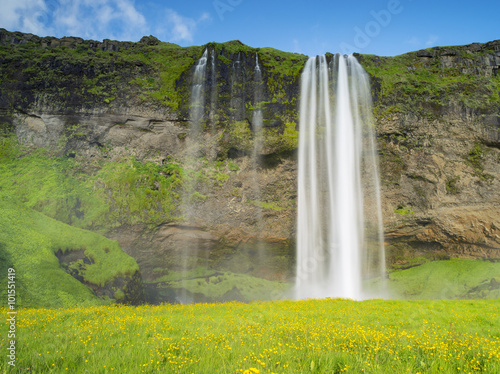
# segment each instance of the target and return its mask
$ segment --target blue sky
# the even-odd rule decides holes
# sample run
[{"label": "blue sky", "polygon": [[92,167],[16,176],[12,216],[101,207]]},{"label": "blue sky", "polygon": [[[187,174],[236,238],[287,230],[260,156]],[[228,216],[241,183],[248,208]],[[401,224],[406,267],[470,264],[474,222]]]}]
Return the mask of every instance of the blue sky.
[{"label": "blue sky", "polygon": [[13,31],[29,32],[42,36],[77,36],[87,39],[111,39],[137,41],[144,35],[153,35],[164,41],[176,43],[183,46],[204,44],[212,41],[223,42],[236,39],[253,47],[271,47],[290,52],[302,53],[310,56],[327,52],[356,52],[390,56],[429,47],[466,44],[500,39],[500,1],[422,0],[326,0],[312,1],[298,0],[280,1],[266,0],[187,0],[181,1],[141,0],[0,0],[0,27]]}]

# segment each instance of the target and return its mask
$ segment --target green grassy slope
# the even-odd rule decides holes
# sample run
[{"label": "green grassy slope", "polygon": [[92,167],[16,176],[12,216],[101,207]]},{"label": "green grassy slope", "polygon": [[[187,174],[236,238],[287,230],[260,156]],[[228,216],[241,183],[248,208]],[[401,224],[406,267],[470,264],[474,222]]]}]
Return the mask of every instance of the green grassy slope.
[{"label": "green grassy slope", "polygon": [[177,190],[182,186],[183,170],[178,164],[157,165],[151,162],[142,163],[131,157],[125,157],[115,162],[106,161],[102,158],[98,160],[84,160],[57,156],[52,152],[42,149],[34,150],[19,146],[14,137],[0,138],[0,189],[15,197],[25,205],[50,217],[74,226],[102,233],[117,225],[139,223],[152,224],[174,220],[178,215],[176,208],[179,203]]},{"label": "green grassy slope", "polygon": [[480,260],[456,259],[447,261],[432,261],[419,266],[404,270],[394,271],[389,275],[388,287],[391,297],[414,299],[439,299],[500,298],[500,264]]},{"label": "green grassy slope", "polygon": [[71,251],[84,251],[85,256],[93,263],[85,264],[80,260],[74,265],[80,268],[79,272],[84,281],[101,287],[119,276],[132,276],[138,269],[137,262],[121,250],[117,242],[109,240],[97,234],[69,226],[32,210],[15,200],[12,196],[0,191],[0,270],[2,274],[0,286],[1,298],[6,300],[7,269],[13,267],[16,272],[16,292],[18,305],[34,307],[63,307],[81,305],[97,305],[102,303],[89,288],[64,271],[61,267],[55,253],[60,250],[64,253]]}]

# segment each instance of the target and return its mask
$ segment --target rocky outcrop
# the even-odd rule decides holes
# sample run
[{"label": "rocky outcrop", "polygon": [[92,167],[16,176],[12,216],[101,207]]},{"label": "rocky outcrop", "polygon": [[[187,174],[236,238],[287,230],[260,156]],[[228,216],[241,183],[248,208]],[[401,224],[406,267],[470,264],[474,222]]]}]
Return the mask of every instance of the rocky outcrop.
[{"label": "rocky outcrop", "polygon": [[118,303],[137,305],[143,304],[145,301],[144,289],[141,275],[139,271],[130,276],[118,276],[110,281],[102,285],[89,282],[84,275],[87,266],[94,264],[94,260],[85,255],[83,250],[68,251],[64,252],[60,250],[55,253],[61,266],[66,272],[92,290],[95,295],[100,298],[108,298],[114,300]]},{"label": "rocky outcrop", "polygon": [[[58,38],[47,36],[49,37],[41,37],[33,34],[17,32],[10,32],[0,27],[0,45],[8,45],[12,44],[17,45],[26,45],[30,43],[40,46],[42,48],[52,48],[63,47],[75,49],[78,47],[82,47],[88,49],[116,52],[117,50],[129,48],[133,43],[131,42],[122,42],[113,40],[105,39],[101,42],[93,40],[87,40],[77,37],[68,37]],[[150,39],[146,38],[141,39],[140,43],[149,43]]]},{"label": "rocky outcrop", "polygon": [[490,76],[497,76],[500,66],[500,41],[496,40],[488,43],[473,43],[468,45],[451,47],[435,47],[431,49],[423,50],[414,53],[419,58],[425,59],[429,64],[438,63],[440,68],[459,68],[464,75],[469,73]]},{"label": "rocky outcrop", "polygon": [[499,223],[500,197],[497,192],[500,187],[500,150],[497,143],[499,129],[483,116],[464,112],[461,108],[449,108],[440,118],[432,121],[412,116],[395,116],[380,122],[379,133],[383,189],[384,215],[389,252],[395,261],[406,256],[432,256],[436,253],[444,253],[449,256],[468,257],[499,256],[500,244],[496,231]]}]

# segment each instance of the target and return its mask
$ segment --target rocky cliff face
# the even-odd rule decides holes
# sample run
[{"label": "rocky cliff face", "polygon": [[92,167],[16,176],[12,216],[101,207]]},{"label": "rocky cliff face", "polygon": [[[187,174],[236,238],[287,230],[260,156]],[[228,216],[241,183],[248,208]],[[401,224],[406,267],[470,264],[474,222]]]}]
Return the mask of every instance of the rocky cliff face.
[{"label": "rocky cliff face", "polygon": [[[293,277],[294,245],[296,218],[296,161],[300,72],[307,57],[268,49],[254,49],[235,42],[187,48],[159,42],[154,38],[143,38],[140,43],[96,42],[72,38],[43,38],[2,30],[0,34],[2,87],[0,97],[0,121],[5,132],[14,131],[21,143],[56,149],[58,154],[79,159],[84,173],[95,173],[94,161],[118,162],[128,156],[160,165],[183,160],[191,145],[189,102],[195,63],[206,47],[210,51],[207,77],[204,128],[194,168],[198,176],[194,193],[190,195],[191,218],[188,223],[177,210],[165,218],[166,205],[157,200],[152,208],[159,218],[145,223],[123,220],[102,228],[139,262],[143,278],[152,282],[160,278],[162,268],[175,269],[177,256],[193,247],[201,248],[196,256],[209,266],[271,279],[287,280]],[[466,46],[429,49],[391,58],[361,55],[357,57],[371,75],[381,169],[384,217],[389,263],[403,263],[414,257],[424,256],[428,258],[500,256],[500,75],[500,41]],[[265,135],[257,169],[252,155],[256,140],[251,117],[256,103],[253,95],[256,54],[262,67],[265,90],[263,101]],[[111,209],[118,210],[114,192],[107,189]]]},{"label": "rocky cliff face", "polygon": [[[408,256],[426,256],[430,258],[463,257],[499,257],[499,203],[500,119],[499,99],[500,91],[498,72],[500,61],[500,42],[494,42],[455,47],[434,48],[397,57],[405,68],[394,74],[382,74],[383,83],[376,96],[378,116],[377,126],[385,207],[386,236],[392,261],[405,261]],[[370,63],[366,67],[373,75],[381,72]],[[367,62],[370,57],[360,57]]]}]

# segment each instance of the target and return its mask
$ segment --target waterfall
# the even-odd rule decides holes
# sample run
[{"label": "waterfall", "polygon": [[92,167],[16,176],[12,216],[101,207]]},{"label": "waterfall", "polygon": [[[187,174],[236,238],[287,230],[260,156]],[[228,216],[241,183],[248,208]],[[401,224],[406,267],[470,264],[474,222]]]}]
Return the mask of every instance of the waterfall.
[{"label": "waterfall", "polygon": [[205,104],[205,94],[206,70],[208,55],[208,50],[206,49],[201,57],[196,64],[193,79],[192,90],[191,95],[190,118],[194,135],[198,136],[201,131],[201,121],[203,116]]},{"label": "waterfall", "polygon": [[[252,198],[255,202],[255,227],[258,235],[262,233],[265,227],[262,209],[258,204],[262,201],[261,176],[259,170],[261,162],[263,147],[263,115],[262,111],[263,91],[262,71],[259,65],[257,53],[255,57],[254,80],[254,98],[252,118],[253,144],[253,148],[251,158],[251,171],[253,175],[252,180]],[[257,238],[255,245],[257,256],[255,260],[257,264],[264,265],[266,258],[266,249],[261,238]]]},{"label": "waterfall", "polygon": [[370,86],[367,75],[353,56],[341,56],[336,54],[329,65],[325,56],[311,57],[307,62],[301,78],[301,93],[299,127],[297,243],[296,298],[319,297],[340,297],[358,299],[369,297],[363,283],[366,278],[382,277],[385,272],[381,208],[371,106]]},{"label": "waterfall", "polygon": [[246,81],[245,77],[245,73],[242,60],[242,53],[238,52],[237,56],[236,61],[233,62],[231,76],[231,100],[230,104],[231,118],[232,121],[242,121],[245,117],[245,85]]},{"label": "waterfall", "polygon": [[263,115],[262,111],[263,89],[262,73],[260,68],[257,53],[255,59],[254,82],[254,108],[252,118],[252,124],[254,135],[254,159],[256,162],[259,155],[260,155],[262,151],[263,141]]},{"label": "waterfall", "polygon": [[[186,172],[198,171],[200,166],[197,164],[197,160],[200,155],[201,146],[202,142],[204,117],[205,111],[207,72],[208,49],[206,49],[201,57],[195,64],[192,83],[189,115],[190,125],[190,135],[186,139],[186,151],[184,157],[184,167]],[[180,269],[182,277],[182,290],[176,297],[179,302],[184,303],[189,303],[193,301],[186,291],[186,279],[191,271],[201,264],[199,243],[195,240],[185,241],[182,245]],[[182,201],[181,208],[186,226],[189,227],[196,227],[197,216],[193,200],[193,194],[195,190],[196,182],[195,178],[188,178],[183,181]]]},{"label": "waterfall", "polygon": [[209,119],[210,119],[212,135],[214,135],[215,131],[215,127],[217,111],[217,97],[216,64],[215,60],[216,56],[216,52],[217,51],[213,50],[211,56],[211,63],[210,82],[211,86],[210,103],[210,110]]}]

